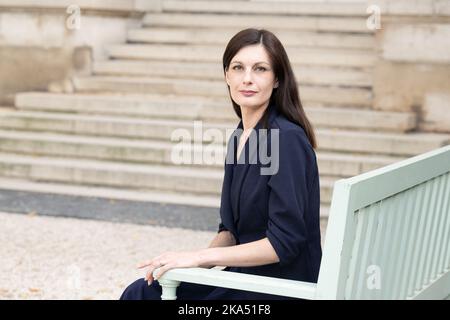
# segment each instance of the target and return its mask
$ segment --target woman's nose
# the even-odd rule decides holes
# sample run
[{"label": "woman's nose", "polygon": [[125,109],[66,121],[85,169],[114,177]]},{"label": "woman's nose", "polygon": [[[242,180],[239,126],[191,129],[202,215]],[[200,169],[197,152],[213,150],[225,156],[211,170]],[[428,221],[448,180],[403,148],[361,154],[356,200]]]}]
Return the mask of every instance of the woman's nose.
[{"label": "woman's nose", "polygon": [[251,83],[252,81],[252,71],[247,69],[244,73],[244,75],[243,82],[246,83]]}]

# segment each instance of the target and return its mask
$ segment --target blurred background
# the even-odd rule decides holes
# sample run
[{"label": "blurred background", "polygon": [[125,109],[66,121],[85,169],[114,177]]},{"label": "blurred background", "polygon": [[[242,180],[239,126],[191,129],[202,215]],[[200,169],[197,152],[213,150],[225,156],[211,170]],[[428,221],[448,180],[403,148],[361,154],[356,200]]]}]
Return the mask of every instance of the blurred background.
[{"label": "blurred background", "polygon": [[[203,130],[213,129],[223,133],[236,127],[239,120],[234,113],[223,76],[221,61],[226,44],[235,33],[248,27],[265,28],[276,34],[285,46],[295,73],[303,105],[316,130],[318,141],[317,153],[321,182],[321,215],[323,240],[334,181],[357,175],[445,145],[450,144],[450,0],[308,0],[213,0],[118,0],[64,1],[0,0],[0,242],[0,299],[117,299],[127,284],[143,274],[134,268],[136,263],[167,250],[183,250],[208,246],[218,227],[225,143],[195,132],[195,121],[201,121]],[[203,160],[180,164],[174,162],[174,148],[181,143],[173,140],[173,133],[182,128],[192,139],[183,142],[194,158]],[[208,164],[203,157],[206,149],[215,152],[217,161]]]}]

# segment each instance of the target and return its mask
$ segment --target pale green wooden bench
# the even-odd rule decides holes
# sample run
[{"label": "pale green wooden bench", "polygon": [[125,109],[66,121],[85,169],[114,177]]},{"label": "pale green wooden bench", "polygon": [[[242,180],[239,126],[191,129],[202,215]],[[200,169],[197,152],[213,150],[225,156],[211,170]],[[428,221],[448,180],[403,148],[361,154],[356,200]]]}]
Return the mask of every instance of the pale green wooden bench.
[{"label": "pale green wooden bench", "polygon": [[450,145],[370,172],[335,182],[318,283],[313,283],[242,274],[214,269],[197,268],[175,269],[168,271],[159,281],[163,289],[162,300],[176,300],[176,289],[180,282],[185,282],[216,286],[307,299],[444,299],[450,296]]}]

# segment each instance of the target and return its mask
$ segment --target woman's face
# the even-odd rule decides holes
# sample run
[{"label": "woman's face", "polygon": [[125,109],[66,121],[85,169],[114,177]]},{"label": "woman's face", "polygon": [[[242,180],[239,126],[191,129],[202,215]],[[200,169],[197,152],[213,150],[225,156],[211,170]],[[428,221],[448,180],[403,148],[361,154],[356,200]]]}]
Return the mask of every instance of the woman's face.
[{"label": "woman's face", "polygon": [[270,97],[274,88],[278,86],[268,55],[265,49],[262,45],[257,44],[244,47],[233,57],[226,73],[226,81],[230,88],[231,98],[242,108],[250,108],[255,110],[268,105]]}]

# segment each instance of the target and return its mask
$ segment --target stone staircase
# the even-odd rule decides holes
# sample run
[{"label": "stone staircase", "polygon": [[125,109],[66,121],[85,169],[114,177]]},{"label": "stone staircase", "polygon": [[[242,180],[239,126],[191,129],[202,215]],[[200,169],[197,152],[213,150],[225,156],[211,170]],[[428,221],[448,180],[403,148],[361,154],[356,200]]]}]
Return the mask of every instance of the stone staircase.
[{"label": "stone staircase", "polygon": [[[175,129],[184,129],[195,137],[194,120],[203,120],[203,129],[216,128],[226,136],[226,131],[236,127],[238,121],[229,101],[220,61],[226,44],[233,34],[246,27],[265,27],[278,35],[285,46],[298,79],[301,98],[306,111],[316,129],[319,146],[317,153],[321,178],[322,215],[326,216],[334,182],[340,178],[356,175],[447,144],[450,139],[448,135],[416,132],[416,114],[372,111],[372,70],[376,57],[373,33],[366,28],[365,7],[359,4],[347,5],[300,3],[288,3],[284,6],[262,2],[255,5],[233,1],[165,1],[162,13],[147,13],[141,28],[129,31],[127,43],[106,48],[110,59],[94,62],[92,75],[73,77],[74,93],[27,92],[16,95],[15,109],[0,111],[0,184],[12,186],[21,183],[32,189],[134,198],[173,203],[218,207],[223,176],[223,161],[209,164],[201,163],[177,164],[172,161],[174,146],[184,146],[170,138]],[[205,146],[223,156],[224,145],[200,136],[194,145],[193,157],[202,156]]]}]

